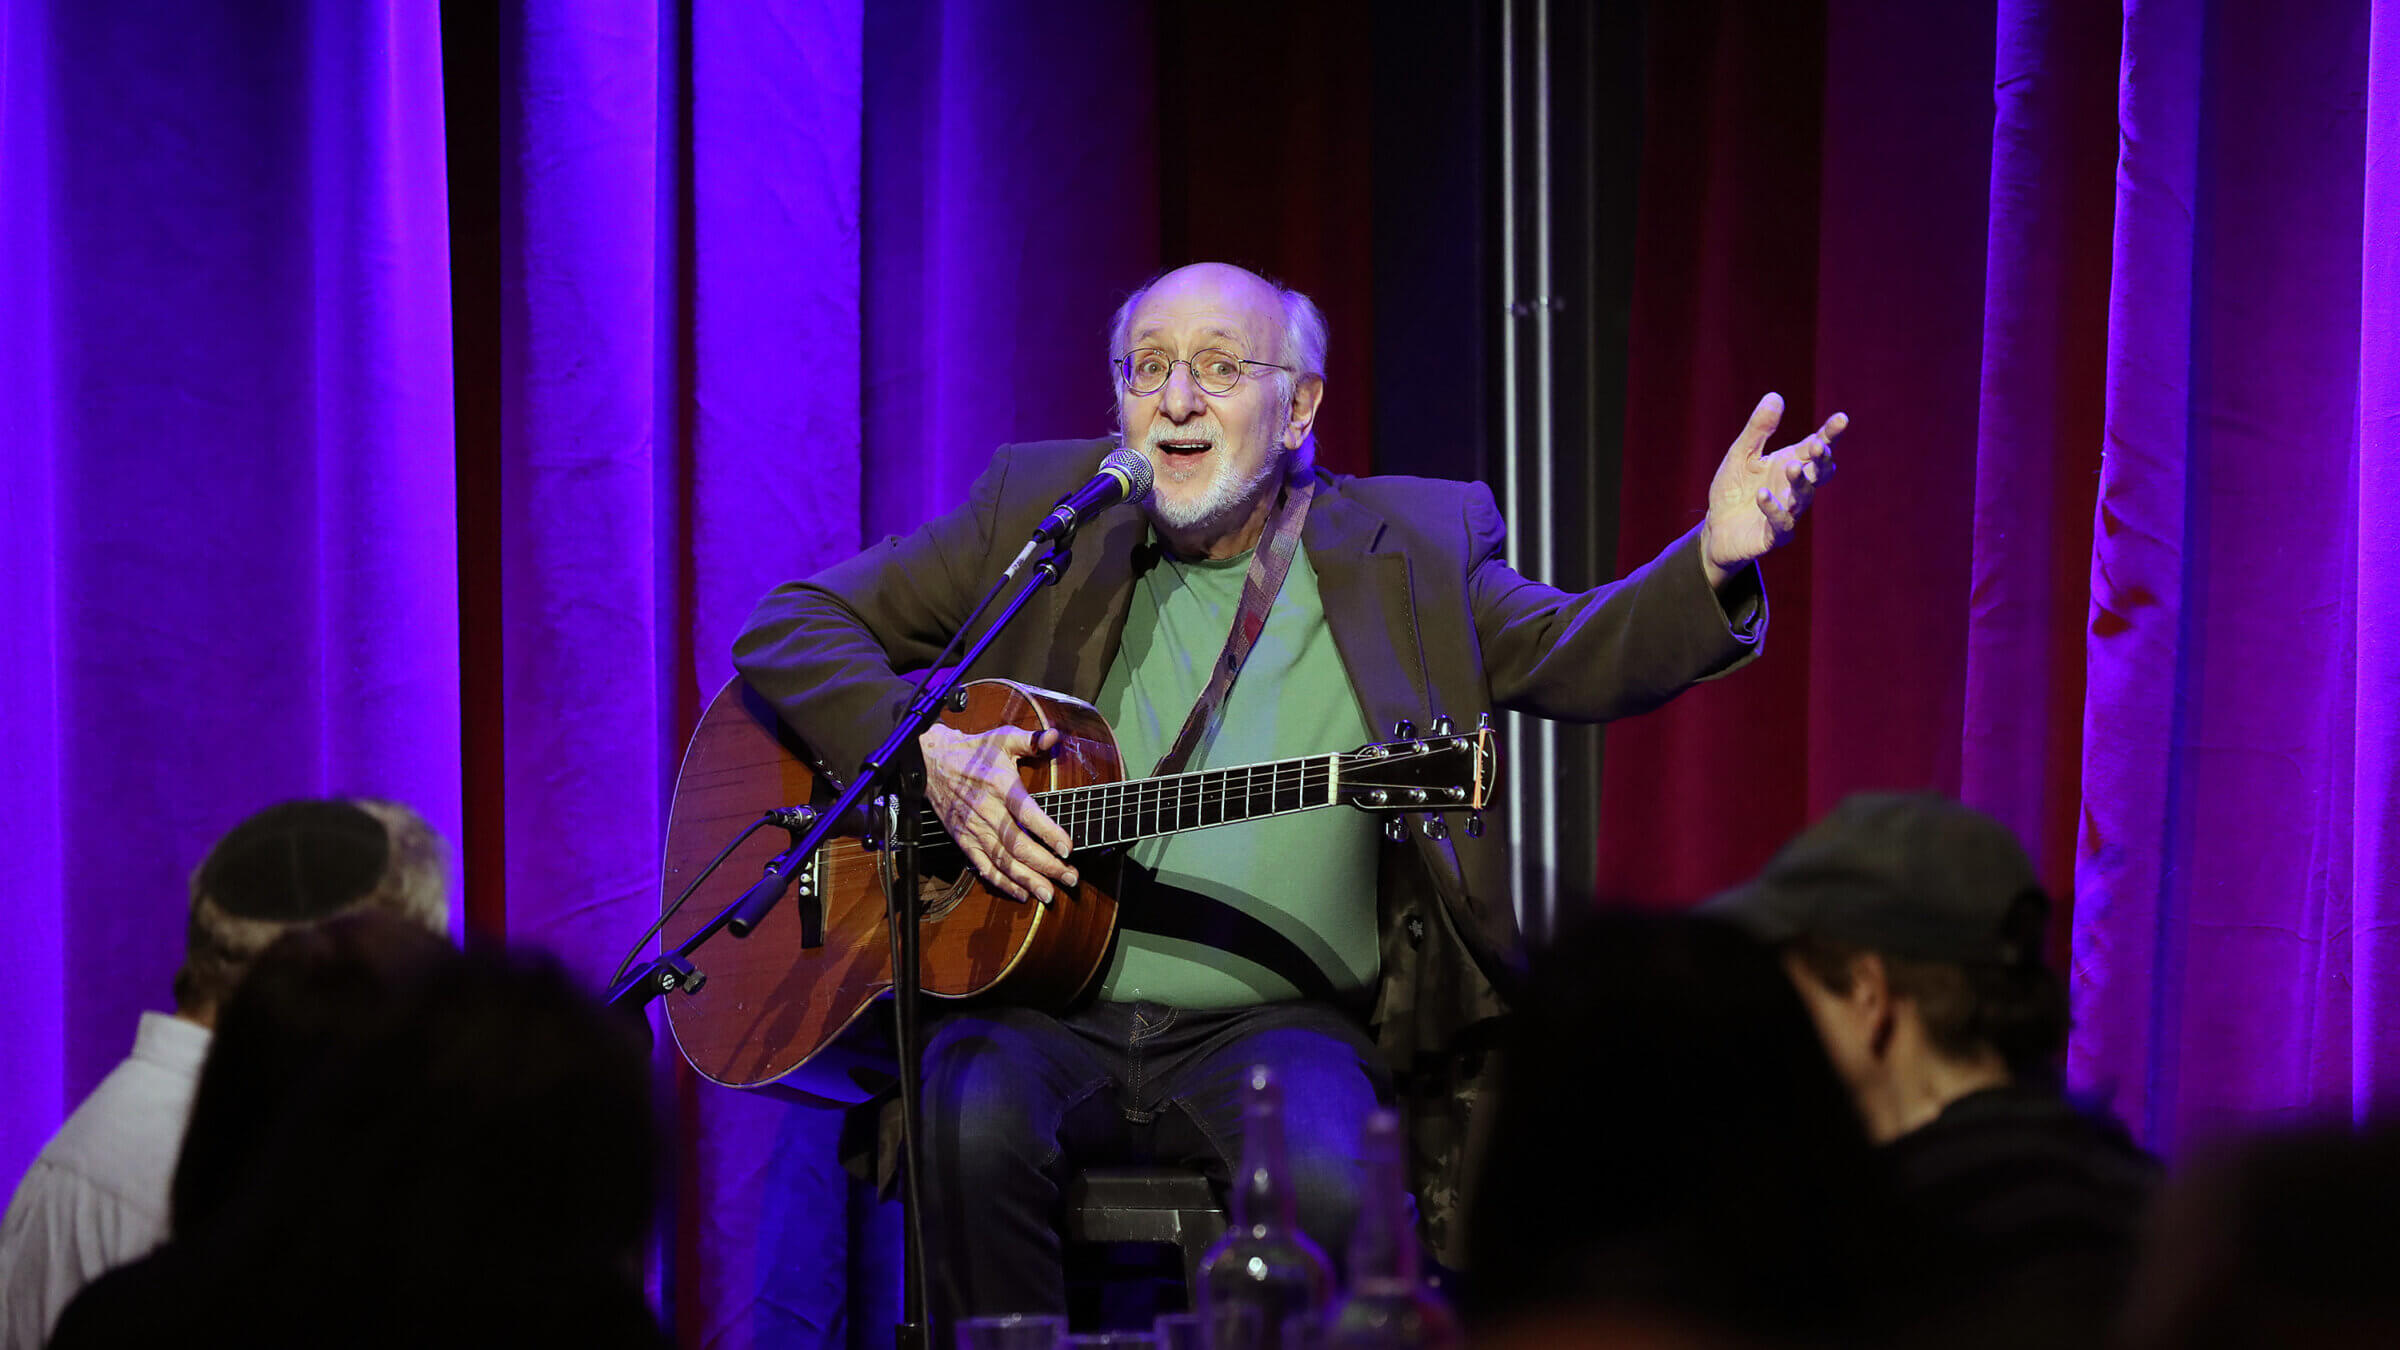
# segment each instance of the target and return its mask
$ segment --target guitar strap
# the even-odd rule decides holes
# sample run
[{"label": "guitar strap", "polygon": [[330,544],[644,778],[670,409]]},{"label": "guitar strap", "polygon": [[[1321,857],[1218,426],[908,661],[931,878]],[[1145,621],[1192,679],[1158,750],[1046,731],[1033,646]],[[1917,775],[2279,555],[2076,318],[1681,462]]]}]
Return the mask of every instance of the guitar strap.
[{"label": "guitar strap", "polygon": [[1240,669],[1253,648],[1295,557],[1315,485],[1313,469],[1290,480],[1265,528],[1247,574],[1239,609],[1222,655],[1173,744],[1148,776],[1159,777],[1181,772],[1205,730],[1213,722]]}]

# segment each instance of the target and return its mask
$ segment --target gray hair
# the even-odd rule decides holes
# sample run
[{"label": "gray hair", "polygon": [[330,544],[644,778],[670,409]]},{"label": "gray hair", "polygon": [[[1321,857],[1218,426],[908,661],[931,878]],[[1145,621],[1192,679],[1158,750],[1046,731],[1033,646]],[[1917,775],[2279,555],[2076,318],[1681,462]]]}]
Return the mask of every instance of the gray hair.
[{"label": "gray hair", "polygon": [[[252,815],[215,845],[192,873],[185,960],[173,982],[177,1009],[188,1013],[219,1010],[259,955],[283,933],[341,914],[364,910],[386,911],[446,937],[449,929],[447,856],[441,840],[418,813],[402,803],[371,798],[290,801]],[[343,876],[323,860],[335,851],[347,853],[354,866],[371,856],[378,858],[371,875]],[[382,835],[370,845],[356,837],[361,829]],[[244,865],[243,855],[273,857],[268,863]],[[320,841],[317,847],[303,847],[304,836]]]}]

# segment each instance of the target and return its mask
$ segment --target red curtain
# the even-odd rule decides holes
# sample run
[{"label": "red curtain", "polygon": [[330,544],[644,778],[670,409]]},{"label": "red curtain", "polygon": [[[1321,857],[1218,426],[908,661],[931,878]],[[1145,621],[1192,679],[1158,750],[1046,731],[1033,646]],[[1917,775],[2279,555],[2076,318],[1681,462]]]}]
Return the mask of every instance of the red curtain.
[{"label": "red curtain", "polygon": [[[1713,467],[1757,398],[1770,389],[1786,395],[1788,427],[1795,431],[1834,409],[1817,405],[1815,382],[1826,35],[1819,5],[1653,5],[1647,10],[1647,85],[1631,331],[1619,572],[1638,564],[1699,519]],[[1600,870],[1603,894],[1652,904],[1691,900],[1749,873],[1806,815],[1814,554],[1842,525],[1845,494],[1864,471],[1831,490],[1794,545],[1768,563],[1771,627],[1765,659],[1735,678],[1693,690],[1666,709],[1610,729],[1605,742]],[[1866,457],[1882,407],[1862,402],[1846,459]],[[1686,830],[1695,810],[1706,808],[1711,828]]]},{"label": "red curtain", "polygon": [[1685,904],[1740,880],[1800,826],[1855,789],[1926,788],[1965,795],[2033,840],[2046,878],[2063,897],[2072,874],[2082,653],[2079,637],[2102,380],[2116,35],[2112,15],[2091,6],[1931,6],[1839,0],[1828,5],[1652,5],[1620,564],[1630,566],[1695,520],[1710,473],[1754,399],[1773,388],[1788,399],[1783,442],[1839,409],[1853,414],[1837,479],[1791,546],[1764,563],[1773,621],[1761,662],[1607,734],[1601,843],[1603,892],[1647,903]]},{"label": "red curtain", "polygon": [[1373,13],[1367,0],[1320,0],[1278,12],[1273,41],[1225,23],[1222,12],[1183,4],[1158,7],[1158,194],[1162,266],[1217,259],[1248,266],[1312,297],[1325,314],[1331,331],[1326,392],[1316,423],[1320,462],[1336,472],[1367,473],[1373,463],[1373,184],[1370,155],[1373,77],[1365,35]]}]

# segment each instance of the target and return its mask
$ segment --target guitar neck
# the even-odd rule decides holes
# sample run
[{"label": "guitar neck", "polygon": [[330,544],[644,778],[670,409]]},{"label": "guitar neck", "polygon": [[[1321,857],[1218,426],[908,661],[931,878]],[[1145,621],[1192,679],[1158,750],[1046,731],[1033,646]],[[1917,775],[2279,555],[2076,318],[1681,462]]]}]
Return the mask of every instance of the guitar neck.
[{"label": "guitar neck", "polygon": [[1111,846],[1164,835],[1336,806],[1343,755],[1336,753],[1058,790],[1036,795],[1034,800],[1084,849]]},{"label": "guitar neck", "polygon": [[[1484,810],[1490,767],[1490,731],[1481,729],[1471,738],[1444,731],[1424,740],[1368,745],[1353,753],[1329,753],[1234,767],[1088,785],[1036,794],[1033,800],[1072,837],[1078,849],[1114,846],[1149,838],[1348,804],[1373,812]],[[928,838],[941,833],[941,824],[929,810],[923,818]]]},{"label": "guitar neck", "polygon": [[1338,804],[1341,754],[1325,754],[1222,769],[1201,770],[1154,778],[1098,784],[1038,794],[1035,801],[1083,848],[1111,846],[1169,834],[1324,808]]}]

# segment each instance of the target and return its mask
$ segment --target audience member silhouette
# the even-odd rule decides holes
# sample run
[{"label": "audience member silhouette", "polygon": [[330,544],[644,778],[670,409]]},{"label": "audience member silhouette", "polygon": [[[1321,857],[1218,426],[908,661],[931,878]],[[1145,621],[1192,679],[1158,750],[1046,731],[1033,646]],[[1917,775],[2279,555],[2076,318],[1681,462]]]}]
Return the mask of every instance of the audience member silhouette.
[{"label": "audience member silhouette", "polygon": [[1868,1331],[1881,1300],[1879,1244],[1889,1239],[1868,1141],[1801,1003],[1772,950],[1729,926],[1679,917],[1614,915],[1594,918],[1537,957],[1505,1059],[1503,1084],[1469,1218],[1468,1308],[1482,1343],[1551,1344],[1609,1334],[1645,1344],[1851,1343]]},{"label": "audience member silhouette", "polygon": [[2160,1169],[2114,1121],[2073,1104],[2059,1090],[2058,1065],[2069,1026],[2064,985],[2043,959],[2050,904],[2022,847],[1998,821],[1938,795],[1874,793],[1853,796],[1784,847],[1756,879],[1703,907],[1775,945],[1868,1129],[1894,1193],[1915,1226],[1913,1285],[1926,1299],[1918,1337],[1948,1346],[2101,1345],[2121,1305],[2145,1209]]},{"label": "audience member silhouette", "polygon": [[2356,1132],[2335,1123],[2251,1138],[2206,1153],[2169,1184],[2159,1203],[2118,1343],[2127,1350],[2353,1350],[2400,1345],[2400,1202],[2400,1123],[2383,1121]]},{"label": "audience member silhouette", "polygon": [[[346,927],[330,942],[280,943],[258,973],[236,998],[207,1076],[226,1083],[223,1094],[204,1084],[184,1165],[202,1170],[177,1178],[177,1239],[152,1257],[99,1280],[65,1312],[52,1344],[67,1349],[196,1342],[272,1346],[564,1345],[657,1347],[665,1342],[642,1297],[636,1266],[654,1202],[657,1135],[647,1096],[644,1048],[634,1031],[575,988],[553,960],[535,955],[440,955],[420,972],[395,979],[388,1011],[376,1016],[363,998],[334,1017],[346,1027],[321,1036],[277,1022],[279,1014],[311,1015],[339,1002],[327,964],[397,973],[406,963],[343,946],[362,931]],[[246,1077],[281,1105],[236,1099],[232,1086]]]},{"label": "audience member silhouette", "polygon": [[384,1030],[410,986],[454,953],[449,943],[414,924],[367,911],[281,936],[257,963],[219,1019],[217,1038],[202,1070],[171,1186],[171,1237],[185,1243],[205,1234],[236,1194],[288,1109]]},{"label": "audience member silhouette", "polygon": [[20,1181],[0,1227],[0,1350],[39,1347],[69,1299],[93,1277],[151,1251],[169,1234],[170,1179],[216,1019],[254,961],[280,934],[339,914],[368,909],[403,916],[436,933],[447,931],[447,867],[440,841],[415,812],[397,802],[313,798],[280,803],[249,816],[214,844],[190,877],[184,960],[173,981],[174,1013],[142,1012],[132,1051],[62,1124]]}]

